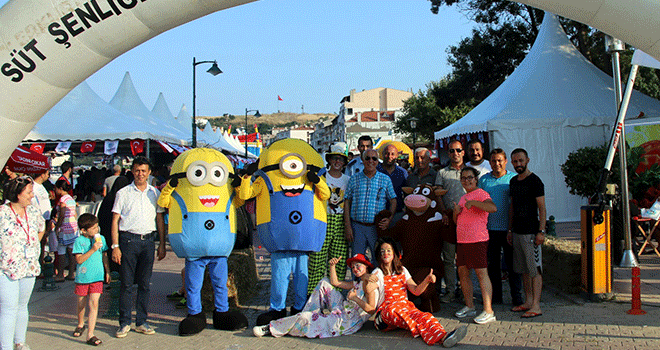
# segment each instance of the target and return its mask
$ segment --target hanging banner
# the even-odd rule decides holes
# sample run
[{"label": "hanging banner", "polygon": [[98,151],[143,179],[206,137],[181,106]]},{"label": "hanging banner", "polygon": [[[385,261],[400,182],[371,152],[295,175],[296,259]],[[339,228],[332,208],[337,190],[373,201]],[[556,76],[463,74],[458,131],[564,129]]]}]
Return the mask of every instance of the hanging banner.
[{"label": "hanging banner", "polygon": [[42,173],[50,169],[50,158],[46,156],[39,154],[24,147],[19,146],[12,153],[6,164],[11,171],[21,173]]},{"label": "hanging banner", "polygon": [[43,154],[45,147],[45,143],[34,143],[30,145],[30,150],[39,154]]},{"label": "hanging banner", "polygon": [[56,146],[55,151],[61,153],[66,153],[68,152],[71,145],[71,142],[61,142]]},{"label": "hanging banner", "polygon": [[117,153],[118,145],[119,141],[117,140],[113,140],[115,141],[105,141],[104,148],[104,154],[109,155],[111,155]]}]

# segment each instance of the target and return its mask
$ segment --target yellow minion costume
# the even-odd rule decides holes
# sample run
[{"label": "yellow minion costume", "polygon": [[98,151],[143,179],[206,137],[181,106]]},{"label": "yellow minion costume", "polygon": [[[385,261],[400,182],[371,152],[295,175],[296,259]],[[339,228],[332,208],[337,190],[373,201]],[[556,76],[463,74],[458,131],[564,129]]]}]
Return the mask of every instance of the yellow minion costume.
[{"label": "yellow minion costume", "polygon": [[256,196],[256,211],[257,229],[261,243],[271,254],[271,284],[270,311],[259,316],[256,325],[264,325],[275,319],[286,316],[286,307],[285,303],[290,273],[294,275],[295,300],[291,312],[296,313],[304,307],[306,301],[308,278],[308,253],[320,251],[325,238],[327,214],[325,201],[329,198],[330,192],[326,182],[318,176],[323,167],[323,159],[308,143],[297,139],[283,139],[275,142],[259,156],[258,169],[253,174],[244,176],[238,195],[243,201]]},{"label": "yellow minion costume", "polygon": [[236,236],[236,221],[235,208],[244,202],[234,196],[234,186],[240,184],[240,178],[236,175],[230,162],[222,153],[211,149],[197,148],[186,151],[177,157],[172,167],[170,179],[158,198],[158,205],[169,209],[169,240],[172,248],[179,258],[186,258],[185,269],[188,315],[179,325],[179,334],[183,336],[199,333],[206,327],[206,317],[201,306],[201,291],[206,267],[208,266],[215,297],[214,327],[218,329],[231,330],[246,327],[248,322],[246,317],[238,311],[229,311],[227,287],[227,258],[232,251]]}]

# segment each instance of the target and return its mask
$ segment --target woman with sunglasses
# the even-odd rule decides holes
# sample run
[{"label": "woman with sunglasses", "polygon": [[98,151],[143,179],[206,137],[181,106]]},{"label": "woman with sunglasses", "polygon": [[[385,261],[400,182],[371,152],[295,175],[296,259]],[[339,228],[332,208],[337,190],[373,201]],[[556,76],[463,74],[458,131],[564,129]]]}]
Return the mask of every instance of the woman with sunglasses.
[{"label": "woman with sunglasses", "polygon": [[[275,320],[264,326],[257,326],[253,328],[254,335],[258,337],[270,334],[275,337],[281,337],[285,335],[312,338],[326,338],[356,333],[375,311],[383,300],[383,283],[382,278],[371,277],[370,273],[375,267],[361,254],[357,254],[345,261],[356,277],[354,281],[339,281],[335,267],[340,262],[342,257],[329,259],[329,279],[323,278],[315,288],[302,311],[295,315]],[[349,290],[346,299],[338,290],[339,288]],[[326,308],[330,313],[323,313]]]},{"label": "woman with sunglasses", "polygon": [[31,205],[31,201],[34,195],[32,180],[28,177],[17,177],[6,182],[3,189],[4,204],[0,205],[0,349],[30,349],[25,344],[28,320],[28,304],[34,285],[36,276],[40,274],[39,256],[40,252],[40,242],[44,234],[45,220],[37,208]]},{"label": "woman with sunglasses", "polygon": [[455,313],[458,318],[476,316],[476,311],[474,306],[472,284],[468,270],[473,269],[478,279],[482,294],[483,302],[483,312],[474,319],[474,323],[483,324],[496,321],[492,305],[492,288],[487,270],[487,255],[489,235],[487,229],[488,213],[496,212],[497,208],[487,192],[477,187],[479,173],[475,168],[466,167],[461,170],[460,179],[462,185],[466,192],[461,198],[459,202],[454,204],[453,213],[453,218],[457,226],[457,250],[456,264],[466,306]]}]

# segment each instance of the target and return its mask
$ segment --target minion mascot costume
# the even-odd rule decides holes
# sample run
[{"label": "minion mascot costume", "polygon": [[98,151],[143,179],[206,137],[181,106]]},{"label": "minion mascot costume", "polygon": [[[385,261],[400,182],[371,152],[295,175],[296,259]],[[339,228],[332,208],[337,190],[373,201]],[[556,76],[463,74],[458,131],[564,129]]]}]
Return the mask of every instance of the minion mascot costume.
[{"label": "minion mascot costume", "polygon": [[247,318],[239,311],[229,311],[227,282],[228,274],[227,259],[233,248],[236,237],[236,217],[235,208],[244,202],[234,197],[234,187],[240,185],[240,177],[234,174],[234,170],[229,160],[219,151],[203,148],[196,148],[187,151],[178,156],[173,165],[168,183],[162,191],[157,204],[169,210],[169,240],[172,248],[178,257],[185,258],[185,281],[187,296],[188,316],[179,323],[179,334],[183,336],[196,334],[206,328],[206,316],[202,309],[201,294],[205,270],[208,265],[215,298],[215,308],[213,316],[213,325],[215,329],[230,330],[248,327]]},{"label": "minion mascot costume", "polygon": [[[257,170],[251,168],[244,177],[238,194],[243,201],[256,196],[256,216],[258,233],[261,243],[271,254],[271,271],[270,310],[258,316],[256,325],[265,325],[269,322],[286,316],[286,299],[289,282],[289,275],[293,272],[295,295],[294,304],[291,308],[291,314],[297,314],[304,306],[306,301],[308,280],[308,253],[320,251],[324,241],[326,232],[326,201],[331,194],[325,181],[318,176],[324,165],[321,156],[306,142],[296,139],[283,139],[275,142],[260,154]],[[251,179],[249,172],[253,172]]]}]

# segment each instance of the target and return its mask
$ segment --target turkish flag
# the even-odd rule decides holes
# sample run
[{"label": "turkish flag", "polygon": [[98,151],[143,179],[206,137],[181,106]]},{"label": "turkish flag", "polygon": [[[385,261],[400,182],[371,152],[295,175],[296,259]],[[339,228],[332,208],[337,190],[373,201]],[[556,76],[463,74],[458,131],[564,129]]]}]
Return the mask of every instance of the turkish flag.
[{"label": "turkish flag", "polygon": [[283,100],[278,94],[278,101],[283,101]]},{"label": "turkish flag", "polygon": [[93,152],[93,151],[95,148],[96,142],[94,141],[86,141],[81,144],[81,150],[80,148],[81,153],[88,153]]},{"label": "turkish flag", "polygon": [[133,156],[137,156],[136,155],[144,152],[144,141],[139,139],[136,139],[131,141],[131,149]]},{"label": "turkish flag", "polygon": [[34,143],[30,145],[30,150],[39,154],[43,154],[45,147],[45,143]]}]

